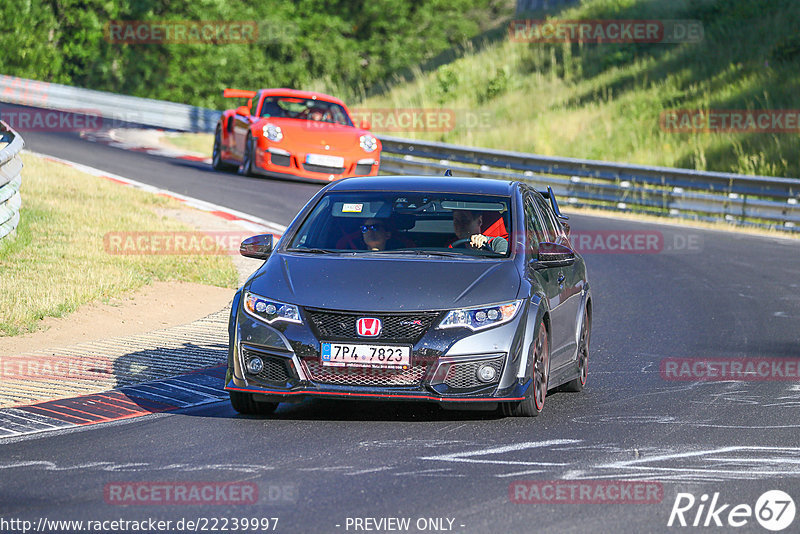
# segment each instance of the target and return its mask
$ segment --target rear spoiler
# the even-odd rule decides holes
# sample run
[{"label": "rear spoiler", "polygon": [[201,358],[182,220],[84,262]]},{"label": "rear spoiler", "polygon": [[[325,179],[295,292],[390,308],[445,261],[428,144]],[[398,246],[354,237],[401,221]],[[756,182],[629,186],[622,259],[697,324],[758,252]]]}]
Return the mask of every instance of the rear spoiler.
[{"label": "rear spoiler", "polygon": [[227,88],[223,92],[223,97],[228,98],[252,98],[256,95],[256,91],[243,90]]},{"label": "rear spoiler", "polygon": [[551,206],[556,216],[564,221],[569,220],[568,216],[562,214],[560,210],[553,191],[549,185],[546,193],[543,192],[541,193],[543,197],[550,200]]}]

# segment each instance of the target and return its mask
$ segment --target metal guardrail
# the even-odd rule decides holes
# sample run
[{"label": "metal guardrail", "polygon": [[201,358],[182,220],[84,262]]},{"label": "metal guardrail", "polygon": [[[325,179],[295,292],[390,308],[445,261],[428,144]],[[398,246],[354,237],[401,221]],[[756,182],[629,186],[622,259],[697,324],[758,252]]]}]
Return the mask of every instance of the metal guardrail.
[{"label": "metal guardrail", "polygon": [[[800,231],[800,179],[742,175],[547,156],[460,146],[436,142],[411,140],[379,135],[383,145],[381,172],[427,174],[442,174],[448,167],[457,175],[523,180],[544,188],[548,185],[571,206],[640,212],[711,221],[724,220],[739,224],[778,228],[789,231]],[[88,111],[109,119],[184,131],[212,132],[220,115],[219,111],[168,102],[128,96],[0,75],[0,101],[61,110]]]},{"label": "metal guardrail", "polygon": [[22,164],[19,154],[24,145],[23,139],[5,123],[0,120],[0,240],[11,234],[18,226],[20,219],[21,198],[20,193]]},{"label": "metal guardrail", "polygon": [[441,174],[448,168],[456,175],[522,180],[543,188],[549,186],[570,205],[624,211],[640,212],[709,221],[726,220],[737,224],[777,228],[790,231],[800,231],[800,179],[744,175],[556,157],[497,150],[473,148],[428,141],[419,141],[381,136],[383,147],[380,171],[392,173]]},{"label": "metal guardrail", "polygon": [[14,104],[67,111],[103,117],[115,123],[133,123],[167,129],[194,132],[213,132],[221,113],[219,111],[170,102],[124,95],[20,78],[11,76],[0,75],[0,101]]}]

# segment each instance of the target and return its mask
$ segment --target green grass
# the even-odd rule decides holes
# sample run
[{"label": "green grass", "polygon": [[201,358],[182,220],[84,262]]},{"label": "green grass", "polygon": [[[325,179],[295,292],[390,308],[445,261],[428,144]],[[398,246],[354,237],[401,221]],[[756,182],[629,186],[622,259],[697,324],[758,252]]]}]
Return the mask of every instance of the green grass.
[{"label": "green grass", "polygon": [[193,230],[184,224],[157,214],[156,208],[185,209],[176,201],[127,187],[28,155],[23,155],[23,170],[21,223],[14,237],[0,242],[0,335],[16,335],[36,330],[41,319],[48,316],[61,317],[92,301],[103,301],[135,290],[154,281],[183,281],[235,288],[237,283],[236,271],[229,257],[204,255],[113,255],[105,252],[103,237],[107,232],[136,232]]},{"label": "green grass", "polygon": [[352,105],[361,108],[443,108],[456,110],[457,118],[468,112],[487,119],[477,128],[461,120],[448,132],[393,132],[392,135],[550,155],[786,177],[800,177],[800,135],[783,133],[706,133],[679,134],[663,132],[658,121],[663,110],[676,109],[800,109],[800,37],[800,4],[793,0],[672,0],[665,2],[650,0],[586,0],[579,6],[559,13],[559,19],[690,19],[702,21],[706,38],[696,44],[549,44],[512,42],[506,39],[462,57],[429,73],[418,71],[414,81],[400,82],[387,92]]}]

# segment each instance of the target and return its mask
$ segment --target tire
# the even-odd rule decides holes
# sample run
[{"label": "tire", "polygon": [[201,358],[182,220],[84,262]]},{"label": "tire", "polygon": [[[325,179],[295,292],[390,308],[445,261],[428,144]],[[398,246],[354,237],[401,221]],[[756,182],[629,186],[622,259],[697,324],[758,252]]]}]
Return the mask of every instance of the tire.
[{"label": "tire", "polygon": [[588,315],[585,310],[582,321],[581,334],[578,347],[578,360],[579,376],[563,385],[561,389],[567,392],[579,392],[583,390],[588,377],[588,355],[591,330],[591,322]]},{"label": "tire", "polygon": [[503,415],[519,417],[536,417],[542,411],[548,388],[550,356],[549,345],[549,337],[543,320],[539,326],[537,337],[534,344],[530,367],[531,387],[531,394],[522,401],[517,403],[503,403],[501,407]]},{"label": "tire", "polygon": [[272,414],[277,408],[279,403],[275,402],[259,402],[255,401],[252,394],[233,391],[229,391],[230,401],[233,409],[242,414],[255,415],[265,415]]},{"label": "tire", "polygon": [[244,157],[243,162],[241,166],[241,173],[245,176],[254,176],[255,174],[253,171],[254,159],[255,155],[254,154],[255,150],[253,137],[249,133],[246,141]]},{"label": "tire", "polygon": [[212,153],[212,168],[218,171],[227,171],[232,170],[233,166],[224,162],[221,157],[221,127],[218,125],[215,132],[214,143]]}]

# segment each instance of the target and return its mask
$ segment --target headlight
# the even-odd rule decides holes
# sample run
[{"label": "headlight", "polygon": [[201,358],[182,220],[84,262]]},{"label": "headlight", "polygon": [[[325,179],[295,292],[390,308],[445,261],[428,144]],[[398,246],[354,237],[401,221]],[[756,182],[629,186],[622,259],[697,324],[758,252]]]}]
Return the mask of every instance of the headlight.
[{"label": "headlight", "polygon": [[361,136],[359,140],[360,147],[367,152],[372,152],[376,150],[378,142],[376,138],[371,135],[367,134]]},{"label": "headlight", "polygon": [[264,125],[262,129],[263,135],[269,140],[274,142],[278,142],[282,140],[283,136],[282,129],[278,126],[269,123]]},{"label": "headlight", "polygon": [[513,319],[521,305],[522,300],[518,300],[507,303],[489,306],[461,309],[450,311],[439,325],[439,328],[446,328],[465,327],[475,331],[499,325],[507,322]]},{"label": "headlight", "polygon": [[299,308],[294,305],[283,303],[254,294],[245,291],[244,300],[244,309],[250,315],[269,324],[279,321],[295,323],[302,323],[299,312]]}]

